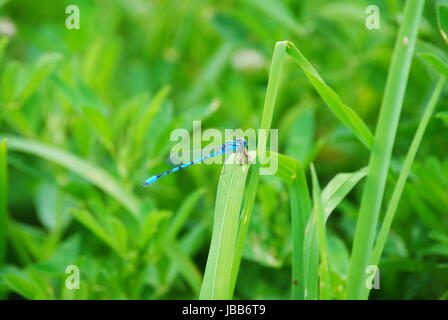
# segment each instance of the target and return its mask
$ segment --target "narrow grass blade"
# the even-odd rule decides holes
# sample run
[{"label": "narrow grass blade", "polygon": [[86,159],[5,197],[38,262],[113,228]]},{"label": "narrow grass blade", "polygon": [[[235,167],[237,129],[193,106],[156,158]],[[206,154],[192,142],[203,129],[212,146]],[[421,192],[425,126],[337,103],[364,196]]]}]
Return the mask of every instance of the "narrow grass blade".
[{"label": "narrow grass blade", "polygon": [[311,83],[320,96],[330,109],[338,118],[364,145],[370,149],[373,142],[373,136],[367,126],[354,110],[344,104],[334,90],[330,88],[312,65],[292,43],[288,41],[287,44],[288,47],[287,52],[290,57],[300,66]]},{"label": "narrow grass blade", "polygon": [[143,144],[144,140],[147,135],[147,129],[159,111],[162,106],[163,102],[168,95],[170,91],[170,87],[165,86],[158,91],[151,100],[151,101],[147,107],[144,111],[142,115],[139,114],[139,119],[136,119],[137,123],[135,126],[134,131],[132,135],[133,136],[136,148],[143,148]]},{"label": "narrow grass blade", "polygon": [[[426,129],[446,81],[445,77],[441,77],[438,82],[418,127],[407,154],[397,182],[394,188],[378,237],[373,253],[373,256],[371,260],[371,265],[379,266],[380,258],[383,250],[401,197],[405,184],[410,172],[412,165]],[[370,290],[364,286],[363,300],[367,298]]]},{"label": "narrow grass blade", "polygon": [[[77,220],[94,234],[100,239],[117,253],[121,258],[126,259],[126,253],[123,248],[120,244],[118,239],[114,237],[107,233],[90,212],[86,210],[72,209],[70,212],[75,218]],[[117,236],[119,234],[115,233]],[[122,230],[119,231],[122,233]]]},{"label": "narrow grass blade", "polygon": [[444,61],[435,55],[430,53],[420,53],[419,56],[420,56],[424,59],[435,69],[439,72],[445,77],[448,77],[448,64],[444,62]]},{"label": "narrow grass blade", "polygon": [[438,23],[442,37],[448,45],[448,5],[440,3],[437,8],[437,13]]},{"label": "narrow grass blade", "polygon": [[231,279],[230,296],[233,297],[235,287],[245,242],[247,235],[249,227],[250,217],[255,201],[259,180],[259,164],[257,163],[251,166],[249,182],[247,189],[245,201],[239,224],[238,234],[236,243],[235,254],[233,261],[231,274],[232,278]]},{"label": "narrow grass blade", "polygon": [[330,268],[328,262],[328,251],[327,236],[326,234],[324,218],[321,200],[321,192],[315,169],[311,163],[312,188],[313,192],[313,216],[315,216],[317,227],[317,233],[318,237],[319,249],[321,259],[320,286],[320,299],[327,300],[331,299],[332,294],[331,291],[332,289],[330,277]]},{"label": "narrow grass blade", "polygon": [[446,111],[442,112],[437,113],[436,118],[437,118],[441,119],[444,123],[448,125],[448,112]]},{"label": "narrow grass blade", "polygon": [[393,147],[402,106],[418,31],[418,27],[425,0],[406,1],[403,23],[399,30],[388,76],[374,141],[369,163],[369,172],[363,192],[358,220],[355,233],[347,283],[346,298],[351,299],[360,299],[364,285],[363,276],[371,255],[380,210]]},{"label": "narrow grass blade", "polygon": [[[303,252],[303,261],[304,285],[305,299],[314,300],[318,298],[318,274],[319,252],[315,215],[311,215],[306,225]],[[321,196],[325,224],[331,213],[355,186],[366,176],[367,172],[366,168],[364,168],[352,173],[345,173],[337,174],[327,185],[323,190]]]},{"label": "narrow grass blade", "polygon": [[194,105],[197,101],[201,99],[206,91],[207,86],[211,83],[216,83],[216,80],[219,76],[226,65],[229,57],[231,53],[234,48],[233,44],[229,42],[225,42],[217,48],[203,69],[199,75],[197,80],[191,87],[184,99],[183,99],[186,106]]},{"label": "narrow grass blade", "polygon": [[8,219],[7,214],[8,184],[7,156],[7,140],[3,139],[0,143],[0,267],[4,264],[6,256],[6,244],[7,222]]},{"label": "narrow grass blade", "polygon": [[299,36],[302,36],[306,33],[302,26],[298,23],[293,15],[289,12],[287,7],[284,6],[282,2],[271,0],[257,1],[259,0],[244,0],[260,11],[265,15],[269,16],[278,23],[283,26],[287,29]]},{"label": "narrow grass blade", "polygon": [[304,246],[305,228],[308,220],[311,214],[311,200],[305,173],[300,163],[296,171],[295,178],[290,186],[291,224],[292,222],[292,242],[293,246],[292,259],[292,290],[291,295],[292,299],[304,299],[305,295],[304,276],[303,268],[304,264],[303,250]]},{"label": "narrow grass blade", "polygon": [[[268,83],[260,129],[266,131],[266,135],[264,135],[264,139],[258,139],[257,150],[257,156],[261,154],[265,154],[267,141],[271,127],[277,93],[280,85],[282,68],[286,51],[286,42],[282,41],[276,43],[271,64]],[[232,275],[229,295],[233,297],[233,293],[240,264],[245,240],[246,239],[251,215],[254,205],[259,182],[259,174],[260,166],[258,160],[252,167],[243,211],[241,216],[235,252],[231,269]]]},{"label": "narrow grass blade", "polygon": [[[223,167],[224,172],[220,179],[217,192],[213,232],[205,273],[200,295],[200,299],[231,299],[231,274],[238,231],[238,225],[239,217],[246,178],[249,167],[248,165],[232,164],[225,164]],[[234,162],[236,154],[232,154],[229,160]]]},{"label": "narrow grass blade", "polygon": [[28,139],[16,137],[8,137],[8,144],[11,151],[16,151],[31,154],[55,162],[76,173],[85,179],[111,195],[135,216],[139,216],[140,204],[137,198],[131,193],[123,188],[117,180],[104,170],[85,160],[63,150]]},{"label": "narrow grass blade", "polygon": [[164,242],[172,241],[176,239],[177,235],[181,229],[192,212],[200,197],[204,194],[205,190],[204,189],[200,189],[191,193],[182,204],[174,216],[174,219],[172,220],[162,238]]},{"label": "narrow grass blade", "polygon": [[186,281],[192,289],[195,295],[200,295],[201,286],[203,279],[201,274],[197,267],[186,253],[180,247],[176,242],[172,241],[167,243],[163,250],[166,255],[181,274]]}]

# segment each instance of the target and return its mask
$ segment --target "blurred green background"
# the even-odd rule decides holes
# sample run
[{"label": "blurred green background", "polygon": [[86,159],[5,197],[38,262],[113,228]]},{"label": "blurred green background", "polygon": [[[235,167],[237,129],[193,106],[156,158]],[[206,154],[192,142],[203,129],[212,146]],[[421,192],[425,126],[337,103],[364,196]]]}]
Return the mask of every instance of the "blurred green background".
[{"label": "blurred green background", "polygon": [[[140,187],[145,179],[170,167],[165,161],[171,146],[169,137],[172,130],[178,128],[192,129],[192,120],[203,120],[202,128],[257,128],[260,122],[271,57],[276,40],[292,40],[340,97],[360,115],[374,131],[396,34],[402,17],[403,1],[322,0],[148,1],[105,0],[41,1],[0,1],[0,136],[8,136],[8,185],[1,190],[8,200],[8,223],[2,223],[1,244],[0,294],[2,298],[81,299],[197,299],[210,243],[215,195],[220,169],[218,165],[198,165],[165,178],[149,188]],[[372,290],[373,299],[435,299],[448,297],[448,162],[447,127],[440,118],[432,118],[404,193],[381,263],[381,290]],[[272,125],[279,130],[279,151],[306,163],[314,162],[323,186],[337,173],[355,171],[367,164],[369,154],[327,109],[302,72],[292,61],[287,60]],[[287,187],[274,177],[262,177],[235,293],[237,299],[289,299],[291,285],[291,228]],[[399,167],[418,124],[422,109],[434,84],[435,74],[420,58],[414,57],[391,166]],[[357,187],[340,205],[328,223],[331,266],[341,279],[345,279],[362,188]],[[437,29],[434,1],[427,1],[416,50],[436,51],[444,57],[447,48]],[[381,26],[378,31],[365,28],[366,6],[377,4],[381,11]],[[79,290],[68,290],[65,285],[67,265],[79,265],[81,280]],[[80,30],[67,30],[65,8],[73,3],[80,8]],[[448,110],[448,102],[445,96],[439,102],[438,111]],[[168,233],[171,237],[169,250],[163,247]]]}]

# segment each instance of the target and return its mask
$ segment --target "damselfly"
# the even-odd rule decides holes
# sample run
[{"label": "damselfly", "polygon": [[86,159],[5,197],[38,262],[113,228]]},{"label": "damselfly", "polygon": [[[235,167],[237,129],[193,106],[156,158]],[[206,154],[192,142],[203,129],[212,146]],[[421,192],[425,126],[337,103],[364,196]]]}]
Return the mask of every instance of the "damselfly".
[{"label": "damselfly", "polygon": [[157,181],[161,178],[171,173],[179,171],[194,164],[200,163],[207,159],[223,154],[237,152],[240,156],[240,162],[244,162],[244,158],[249,159],[249,155],[247,151],[247,141],[244,139],[235,139],[235,140],[225,143],[221,146],[216,149],[212,152],[208,154],[204,155],[196,160],[180,165],[162,173],[151,177],[146,180],[143,184],[143,186],[147,186]]}]

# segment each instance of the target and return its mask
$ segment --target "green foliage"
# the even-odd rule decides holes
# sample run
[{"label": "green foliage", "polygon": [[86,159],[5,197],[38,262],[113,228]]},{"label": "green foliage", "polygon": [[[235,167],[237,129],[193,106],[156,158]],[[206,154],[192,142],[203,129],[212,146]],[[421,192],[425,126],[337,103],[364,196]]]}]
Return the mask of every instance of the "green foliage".
[{"label": "green foliage", "polygon": [[[442,0],[425,1],[381,2],[381,30],[365,29],[365,0],[269,1],[243,0],[234,2],[186,1],[78,1],[81,17],[79,31],[64,28],[65,2],[1,1],[0,52],[0,297],[5,298],[50,299],[347,299],[434,299],[447,297],[448,224],[446,191],[448,187],[446,75],[447,2]],[[266,153],[279,169],[272,175],[262,176],[259,171],[268,167],[258,161],[252,164],[198,165],[166,177],[145,189],[141,185],[146,178],[169,168],[165,161],[174,143],[169,136],[178,127],[193,133],[192,121],[202,120],[202,129],[279,129],[278,149]],[[378,264],[381,271],[381,291],[363,288],[365,264]],[[79,266],[81,277],[80,290],[70,290],[66,285],[68,265]],[[258,140],[257,157],[274,146],[270,140]],[[415,43],[420,58],[413,60]]]}]

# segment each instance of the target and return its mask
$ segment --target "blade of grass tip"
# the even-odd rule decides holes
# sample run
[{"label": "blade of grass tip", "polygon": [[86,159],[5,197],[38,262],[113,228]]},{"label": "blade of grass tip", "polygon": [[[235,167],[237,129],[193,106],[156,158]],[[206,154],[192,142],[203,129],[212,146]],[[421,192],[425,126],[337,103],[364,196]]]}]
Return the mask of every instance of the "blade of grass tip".
[{"label": "blade of grass tip", "polygon": [[304,288],[304,276],[303,267],[304,263],[303,256],[303,249],[306,224],[311,214],[311,203],[309,191],[304,170],[299,163],[294,180],[290,187],[290,191],[292,234],[292,242],[293,246],[292,257],[292,288],[291,295],[292,299],[303,300],[305,295]]},{"label": "blade of grass tip", "polygon": [[313,66],[294,45],[293,43],[288,41],[287,44],[287,54],[300,66],[311,83],[322,99],[329,108],[338,118],[365,146],[370,149],[373,143],[373,136],[368,127],[354,110],[344,104],[335,91],[328,86]]},{"label": "blade of grass tip", "polygon": [[315,169],[313,164],[311,164],[312,185],[313,199],[313,214],[316,217],[317,231],[319,243],[319,250],[321,258],[321,277],[320,286],[321,290],[320,294],[320,298],[324,300],[330,300],[332,295],[331,293],[330,270],[328,263],[327,240],[324,219],[321,200],[321,192]]},{"label": "blade of grass tip", "polygon": [[[310,300],[314,300],[318,298],[318,277],[319,247],[316,226],[316,218],[313,214],[309,219],[306,226],[305,233],[303,253],[303,267],[305,299]],[[327,185],[321,193],[322,208],[324,216],[324,224],[326,223],[331,213],[355,186],[366,176],[367,172],[366,168],[363,168],[355,172],[349,173],[341,173],[336,175]]]},{"label": "blade of grass tip", "polygon": [[230,160],[234,163],[236,154],[232,154],[227,162],[223,167],[224,172],[221,176],[218,187],[216,199],[215,213],[213,230],[211,244],[206,266],[204,278],[199,299],[231,299],[230,292],[232,275],[231,274],[232,267],[238,230],[238,220],[240,212],[245,183],[249,167],[249,165],[243,164],[229,163]]},{"label": "blade of grass tip", "polygon": [[116,179],[104,170],[89,162],[70,153],[63,150],[28,139],[16,137],[7,137],[10,150],[27,153],[55,162],[72,171],[98,187],[113,197],[126,208],[136,217],[139,215],[140,208],[140,204],[137,198],[130,192],[124,189]]},{"label": "blade of grass tip", "polygon": [[[371,264],[378,266],[380,259],[383,250],[401,197],[404,187],[417,152],[428,124],[433,113],[438,100],[446,81],[446,77],[440,77],[427,106],[421,121],[415,134],[407,154],[397,182],[394,188],[378,237],[373,253]],[[369,290],[366,285],[363,289],[364,292],[362,298],[364,299],[368,298]]]},{"label": "blade of grass tip", "polygon": [[369,163],[369,172],[363,192],[358,220],[356,228],[349,268],[346,292],[346,299],[360,299],[364,285],[363,276],[370,259],[382,201],[384,189],[397,129],[415,45],[419,23],[424,4],[424,0],[406,1],[404,19],[399,31],[387,79],[386,86]]},{"label": "blade of grass tip", "polygon": [[8,186],[7,183],[8,179],[7,162],[7,140],[3,139],[0,143],[0,267],[4,264],[6,256],[6,245],[7,219],[8,221],[7,212]]},{"label": "blade of grass tip", "polygon": [[[260,128],[266,131],[265,139],[259,139],[257,146],[257,157],[261,154],[265,154],[267,141],[272,121],[276,99],[280,83],[287,43],[284,41],[276,43],[271,64],[263,112]],[[258,159],[252,167],[244,207],[240,221],[235,253],[232,266],[232,283],[230,286],[230,294],[232,297],[242,256],[242,253],[249,226],[250,218],[253,209],[259,182],[259,173],[260,167]]]}]

